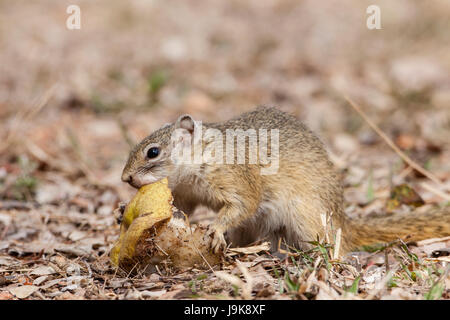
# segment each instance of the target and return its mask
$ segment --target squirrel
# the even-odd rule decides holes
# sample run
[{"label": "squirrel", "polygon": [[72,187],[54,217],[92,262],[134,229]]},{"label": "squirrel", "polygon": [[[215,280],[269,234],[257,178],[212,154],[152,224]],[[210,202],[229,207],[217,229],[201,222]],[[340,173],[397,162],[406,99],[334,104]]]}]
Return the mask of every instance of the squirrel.
[{"label": "squirrel", "polygon": [[[340,253],[344,254],[362,246],[389,242],[401,238],[416,241],[434,237],[450,236],[450,206],[424,213],[414,211],[406,216],[400,213],[379,217],[352,219],[345,214],[343,192],[340,175],[334,167],[321,140],[297,118],[273,107],[263,106],[230,120],[214,123],[201,123],[188,114],[180,116],[175,123],[167,124],[144,139],[132,149],[122,175],[122,180],[137,188],[167,177],[174,197],[174,205],[189,216],[200,203],[218,213],[209,227],[208,235],[213,238],[212,249],[216,252],[224,248],[228,242],[235,246],[244,246],[264,238],[271,242],[271,251],[276,253],[281,239],[285,245],[304,250],[312,248],[310,242],[324,236],[323,214],[329,215],[333,230],[341,229]],[[207,131],[211,129],[223,134],[222,140],[228,130],[278,130],[278,168],[275,174],[261,174],[264,164],[259,163],[253,164],[247,163],[252,152],[246,139],[245,163],[203,161],[196,163],[178,163],[171,156],[178,146],[183,148],[189,144],[199,146],[202,152],[212,145],[206,133],[199,140],[195,133]],[[238,158],[233,149],[232,160]],[[272,141],[267,150],[275,146]],[[255,137],[262,143],[261,137]]]}]

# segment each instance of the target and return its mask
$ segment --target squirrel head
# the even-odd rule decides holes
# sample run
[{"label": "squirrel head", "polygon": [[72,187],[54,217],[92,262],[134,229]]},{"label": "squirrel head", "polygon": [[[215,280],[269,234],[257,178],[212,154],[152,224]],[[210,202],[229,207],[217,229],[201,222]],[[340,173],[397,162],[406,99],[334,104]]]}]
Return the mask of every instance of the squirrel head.
[{"label": "squirrel head", "polygon": [[131,150],[128,160],[122,173],[122,181],[129,183],[132,187],[139,188],[148,184],[153,183],[166,177],[170,177],[174,172],[177,166],[172,155],[175,149],[180,150],[179,147],[183,148],[193,142],[194,138],[194,130],[198,125],[190,115],[186,114],[179,117],[177,121],[173,124],[167,124],[154,132],[145,138]]}]

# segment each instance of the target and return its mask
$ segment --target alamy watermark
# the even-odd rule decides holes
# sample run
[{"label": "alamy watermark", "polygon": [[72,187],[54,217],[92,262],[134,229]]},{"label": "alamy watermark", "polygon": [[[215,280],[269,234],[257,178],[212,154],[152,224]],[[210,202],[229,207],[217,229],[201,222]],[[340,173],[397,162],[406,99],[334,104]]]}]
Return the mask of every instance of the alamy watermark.
[{"label": "alamy watermark", "polygon": [[69,30],[80,29],[81,29],[81,10],[79,6],[77,5],[69,5],[66,10],[66,13],[70,15],[69,16],[66,21],[66,26]]},{"label": "alamy watermark", "polygon": [[[381,10],[379,6],[373,4],[366,7],[366,14],[370,15],[366,18],[366,25],[369,30],[381,29]],[[66,12],[69,16],[66,20],[66,25],[67,29],[72,30],[77,30],[81,29],[81,10],[79,6],[72,4],[67,7]]]},{"label": "alamy watermark", "polygon": [[181,128],[175,129],[172,135],[171,139],[173,147],[171,154],[171,159],[174,164],[209,164],[213,165],[236,164],[260,165],[260,175],[269,175],[278,173],[279,163],[279,129],[274,129],[268,130],[263,128],[257,129],[226,129],[224,133],[220,130],[215,128],[204,128],[201,121],[195,121],[194,129],[192,134]]},{"label": "alamy watermark", "polygon": [[370,15],[368,16],[366,21],[366,25],[369,30],[377,29],[381,29],[381,10],[379,6],[377,5],[371,5],[367,7],[366,12],[366,13]]}]

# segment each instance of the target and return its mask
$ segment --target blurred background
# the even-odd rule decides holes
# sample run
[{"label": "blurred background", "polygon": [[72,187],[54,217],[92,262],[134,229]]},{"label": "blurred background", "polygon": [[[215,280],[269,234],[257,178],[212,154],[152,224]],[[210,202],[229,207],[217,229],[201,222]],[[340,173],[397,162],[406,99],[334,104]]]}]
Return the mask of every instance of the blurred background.
[{"label": "blurred background", "polygon": [[[74,203],[88,212],[109,214],[118,201],[128,198],[134,191],[119,180],[130,146],[165,123],[174,121],[179,114],[188,113],[205,121],[224,120],[262,104],[276,106],[295,115],[319,134],[329,148],[333,160],[345,175],[346,198],[349,203],[367,204],[375,198],[386,196],[393,176],[399,182],[422,178],[416,173],[410,171],[343,99],[344,92],[357,101],[373,121],[415,160],[437,175],[450,190],[450,138],[450,4],[448,0],[346,1],[281,0],[217,1],[132,0],[128,1],[2,0],[0,4],[0,199],[42,204]],[[81,7],[81,30],[66,29],[67,6],[75,4]],[[366,8],[373,3],[381,8],[381,30],[368,30]],[[420,190],[427,201],[442,202],[435,194]],[[95,205],[82,202],[95,194]]]}]

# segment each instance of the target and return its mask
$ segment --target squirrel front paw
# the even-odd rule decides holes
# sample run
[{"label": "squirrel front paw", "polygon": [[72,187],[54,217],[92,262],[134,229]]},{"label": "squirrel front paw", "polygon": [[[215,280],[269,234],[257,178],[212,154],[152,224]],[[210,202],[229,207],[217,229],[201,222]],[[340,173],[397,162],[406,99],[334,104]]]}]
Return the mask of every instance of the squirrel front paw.
[{"label": "squirrel front paw", "polygon": [[223,251],[226,247],[226,243],[224,235],[224,232],[212,225],[210,225],[207,232],[206,231],[206,236],[208,236],[212,237],[211,246],[212,250],[213,249],[214,253],[217,253],[222,250]]},{"label": "squirrel front paw", "polygon": [[115,209],[114,209],[113,213],[116,220],[117,224],[121,224],[121,223],[123,219],[123,214],[124,214],[127,203],[125,202],[120,202],[117,208]]}]

